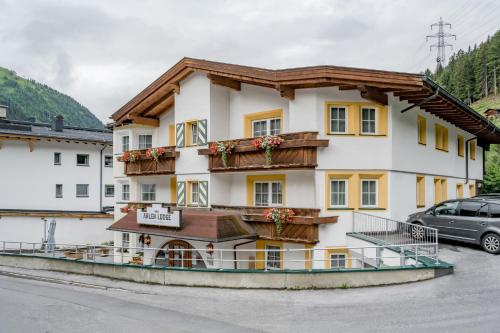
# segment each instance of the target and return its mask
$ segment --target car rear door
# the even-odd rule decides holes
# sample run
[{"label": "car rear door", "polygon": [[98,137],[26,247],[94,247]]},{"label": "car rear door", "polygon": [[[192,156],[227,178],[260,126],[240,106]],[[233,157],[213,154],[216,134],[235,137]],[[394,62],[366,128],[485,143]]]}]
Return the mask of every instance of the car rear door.
[{"label": "car rear door", "polygon": [[477,242],[484,228],[486,228],[488,221],[488,207],[486,202],[463,200],[459,206],[459,211],[455,219],[450,220],[450,233],[458,239],[469,242]]},{"label": "car rear door", "polygon": [[458,208],[458,201],[448,201],[440,204],[435,207],[432,215],[426,216],[426,222],[427,226],[438,229],[439,234],[446,237],[450,232],[450,221],[453,220],[456,216]]}]

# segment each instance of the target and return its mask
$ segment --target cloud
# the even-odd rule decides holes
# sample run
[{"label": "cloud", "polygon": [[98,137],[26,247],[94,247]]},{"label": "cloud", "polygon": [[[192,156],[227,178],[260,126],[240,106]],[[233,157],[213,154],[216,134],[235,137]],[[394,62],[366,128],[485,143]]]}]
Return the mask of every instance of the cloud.
[{"label": "cloud", "polygon": [[[430,24],[442,16],[451,16],[459,22],[490,14],[495,9],[490,0],[477,1],[478,5],[470,8],[467,0],[448,0],[436,2],[431,0],[413,1],[381,0],[377,1],[359,0],[355,1],[271,0],[238,1],[228,0],[195,1],[127,0],[88,1],[72,0],[61,1],[51,0],[18,1],[14,0],[0,0],[0,66],[10,68],[22,75],[47,84],[72,96],[86,106],[104,121],[117,109],[184,56],[194,57],[255,66],[274,68],[326,64],[410,71],[419,71],[433,65],[434,56],[429,53],[425,39]],[[460,47],[460,35],[465,39],[473,37],[468,24],[456,32],[459,36],[456,46]],[[490,27],[494,31],[495,25],[493,19],[472,30],[478,34]]]}]

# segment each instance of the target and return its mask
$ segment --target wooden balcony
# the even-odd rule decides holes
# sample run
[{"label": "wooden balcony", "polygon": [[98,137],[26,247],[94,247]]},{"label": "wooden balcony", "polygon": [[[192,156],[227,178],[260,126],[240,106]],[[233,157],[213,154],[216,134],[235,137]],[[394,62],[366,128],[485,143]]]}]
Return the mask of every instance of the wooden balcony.
[{"label": "wooden balcony", "polygon": [[158,175],[175,174],[175,159],[179,156],[179,152],[175,151],[175,146],[169,146],[167,147],[160,147],[165,149],[165,154],[159,157],[158,161],[146,156],[146,150],[139,150],[128,152],[138,154],[137,160],[131,161],[125,161],[120,157],[117,159],[124,162],[124,173],[128,176],[153,175]]},{"label": "wooden balcony", "polygon": [[298,132],[278,135],[285,140],[272,153],[272,162],[268,165],[266,162],[265,150],[258,149],[251,143],[255,138],[250,138],[225,141],[226,142],[232,142],[235,146],[234,151],[228,156],[227,167],[223,165],[222,159],[220,154],[214,154],[208,149],[199,149],[197,154],[209,156],[209,171],[214,172],[243,171],[248,170],[283,169],[296,169],[313,168],[317,167],[317,147],[328,147],[329,140],[317,140],[318,132]]},{"label": "wooden balcony", "polygon": [[274,223],[267,221],[263,214],[266,207],[229,206],[217,205],[212,205],[212,209],[224,209],[242,212],[242,219],[254,227],[259,238],[264,239],[314,244],[319,241],[319,224],[326,224],[337,223],[338,216],[333,216],[319,217],[319,209],[288,208],[293,210],[295,214],[290,223],[283,224],[281,233],[278,236]]}]

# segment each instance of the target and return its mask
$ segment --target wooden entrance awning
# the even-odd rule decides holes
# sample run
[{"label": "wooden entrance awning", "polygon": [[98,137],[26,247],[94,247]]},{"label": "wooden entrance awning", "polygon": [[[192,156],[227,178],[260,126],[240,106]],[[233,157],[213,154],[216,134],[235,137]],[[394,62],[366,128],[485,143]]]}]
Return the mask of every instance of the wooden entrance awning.
[{"label": "wooden entrance awning", "polygon": [[137,212],[131,211],[125,216],[110,226],[107,230],[135,233],[140,233],[189,240],[197,240],[209,242],[220,242],[241,239],[249,239],[256,238],[256,233],[250,225],[243,221],[238,213],[228,212],[205,211],[205,210],[186,209],[182,211],[182,218],[181,229],[173,228],[150,226],[137,223]]}]

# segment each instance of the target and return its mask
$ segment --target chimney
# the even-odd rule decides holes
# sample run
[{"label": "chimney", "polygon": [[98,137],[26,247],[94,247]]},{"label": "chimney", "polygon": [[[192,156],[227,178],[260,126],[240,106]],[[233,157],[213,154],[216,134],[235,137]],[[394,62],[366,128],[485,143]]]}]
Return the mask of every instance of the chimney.
[{"label": "chimney", "polygon": [[0,119],[4,119],[3,120],[7,119],[7,113],[8,107],[4,105],[0,105]]},{"label": "chimney", "polygon": [[54,124],[54,130],[58,132],[62,132],[63,131],[64,121],[64,117],[61,115],[57,115],[59,116],[56,116]]}]

